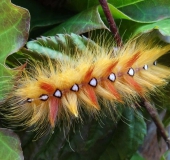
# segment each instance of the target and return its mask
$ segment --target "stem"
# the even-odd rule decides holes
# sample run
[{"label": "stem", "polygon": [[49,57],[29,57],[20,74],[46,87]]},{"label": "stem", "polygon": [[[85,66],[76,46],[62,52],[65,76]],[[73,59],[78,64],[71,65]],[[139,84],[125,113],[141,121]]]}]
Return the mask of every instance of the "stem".
[{"label": "stem", "polygon": [[143,106],[148,112],[154,122],[157,127],[157,129],[160,133],[163,138],[167,144],[168,148],[170,148],[170,139],[167,132],[166,131],[162,122],[159,117],[157,110],[151,105],[151,103],[145,100],[144,101],[144,106]]},{"label": "stem", "polygon": [[122,45],[122,41],[118,30],[115,22],[113,17],[112,16],[107,3],[107,0],[99,0],[100,3],[102,7],[104,13],[106,17],[110,27],[110,29],[114,36],[115,40],[117,44],[117,46],[121,46]]}]

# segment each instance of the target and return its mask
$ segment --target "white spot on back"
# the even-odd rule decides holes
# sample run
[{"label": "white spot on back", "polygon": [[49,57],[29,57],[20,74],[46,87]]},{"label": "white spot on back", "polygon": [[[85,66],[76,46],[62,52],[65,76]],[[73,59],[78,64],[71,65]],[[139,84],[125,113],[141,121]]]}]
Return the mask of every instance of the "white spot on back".
[{"label": "white spot on back", "polygon": [[60,98],[62,97],[62,92],[61,91],[57,89],[54,93],[54,96]]},{"label": "white spot on back", "polygon": [[40,100],[45,101],[49,98],[49,96],[45,94],[44,94],[40,96]]},{"label": "white spot on back", "polygon": [[77,92],[79,90],[79,86],[76,84],[74,84],[71,88],[71,90]]},{"label": "white spot on back", "polygon": [[131,76],[134,76],[135,72],[133,68],[130,68],[127,73]]},{"label": "white spot on back", "polygon": [[154,61],[153,64],[154,65],[156,66],[157,65],[157,61]]},{"label": "white spot on back", "polygon": [[31,103],[33,100],[34,99],[29,98],[28,97],[27,102]]},{"label": "white spot on back", "polygon": [[92,78],[89,83],[89,85],[93,86],[94,87],[98,86],[97,85],[97,79],[96,78]]},{"label": "white spot on back", "polygon": [[145,64],[143,67],[144,70],[148,70],[148,65]]},{"label": "white spot on back", "polygon": [[116,79],[116,75],[113,73],[111,73],[108,78],[110,81],[114,82]]}]

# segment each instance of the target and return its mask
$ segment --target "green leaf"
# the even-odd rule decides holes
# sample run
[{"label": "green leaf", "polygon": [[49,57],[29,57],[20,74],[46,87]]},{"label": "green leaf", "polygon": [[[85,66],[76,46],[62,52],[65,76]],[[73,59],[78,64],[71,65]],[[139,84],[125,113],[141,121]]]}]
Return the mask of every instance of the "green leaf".
[{"label": "green leaf", "polygon": [[1,13],[0,22],[0,54],[0,63],[4,63],[5,59],[9,53],[10,54],[11,54],[19,50],[25,43],[28,37],[29,26],[30,16],[28,11],[27,10],[20,7],[16,6],[11,3],[10,4],[10,0],[2,0],[0,4],[0,15]]},{"label": "green leaf", "polygon": [[22,152],[20,141],[18,137],[13,131],[8,129],[0,128],[0,159],[3,160],[24,160],[24,158]]},{"label": "green leaf", "polygon": [[[97,6],[83,11],[69,19],[63,23],[52,29],[43,34],[43,35],[47,36],[51,36],[56,34],[59,33],[73,33],[80,34],[94,30],[99,29],[108,29],[106,25],[104,24],[103,20],[105,21],[106,19],[105,14],[104,14],[101,6]],[[123,13],[115,7],[113,5],[109,4],[109,7],[112,14],[116,19],[125,19],[129,20],[134,21],[134,20]]]},{"label": "green leaf", "polygon": [[[41,5],[41,4],[34,0],[12,0],[13,3],[28,9],[31,15],[30,31],[31,30],[32,30],[36,27],[43,27],[52,25],[61,23],[62,22],[63,22],[69,18],[74,15],[74,14],[69,11],[61,9],[49,9]],[[38,33],[38,30],[37,31]]]},{"label": "green leaf", "polygon": [[[170,16],[170,1],[168,0],[152,0],[148,1],[140,0],[135,1],[129,0],[124,1],[114,0],[110,0],[106,1],[110,4],[109,6],[113,16],[118,19],[129,19],[137,22],[141,22],[145,23],[154,22],[164,19],[169,18]],[[69,5],[71,9],[79,11],[83,11],[90,8],[91,7],[99,5],[99,4],[98,0],[91,1],[89,0],[83,0],[82,3],[78,3],[78,0],[75,0],[73,3],[71,0],[69,1],[68,2],[68,7]],[[100,14],[104,14],[100,11],[99,10]],[[118,7],[119,9],[119,10],[117,9]]]},{"label": "green leaf", "polygon": [[144,120],[142,116],[138,111],[134,111],[134,109],[130,108],[126,108],[122,114],[123,117],[123,121],[121,121],[116,125],[118,126],[116,131],[113,136],[112,140],[103,154],[100,158],[100,160],[106,160],[104,159],[111,160],[122,160],[131,158],[131,157],[138,148],[139,145],[143,143],[144,137],[146,134],[146,125]]},{"label": "green leaf", "polygon": [[125,21],[121,22],[121,26],[119,30],[121,31],[121,33],[124,37],[124,39],[126,39],[130,37],[133,37],[139,34],[143,33],[147,33],[152,31],[153,30],[157,30],[159,34],[158,35],[162,37],[165,36],[170,36],[170,26],[168,24],[170,23],[170,19],[166,19],[153,23],[146,24],[142,23],[138,23],[129,21]]},{"label": "green leaf", "polygon": [[[112,15],[115,19],[125,19],[129,20],[134,21],[133,19],[125,14],[115,7],[113,5],[109,4],[108,4],[110,11]],[[101,6],[98,6],[98,12],[99,12],[102,19],[105,20],[106,19],[105,15]]]},{"label": "green leaf", "polygon": [[168,109],[165,114],[164,118],[163,119],[163,123],[165,127],[168,127],[170,123],[170,112],[169,107],[167,107]]},{"label": "green leaf", "polygon": [[107,2],[111,4],[117,8],[121,8],[127,6],[138,3],[138,2],[145,1],[143,0],[108,0]]},{"label": "green leaf", "polygon": [[170,34],[170,26],[168,25],[166,25],[170,23],[170,19],[165,19],[160,21],[159,21],[155,23],[142,25],[139,24],[137,28],[135,29],[134,27],[134,35],[136,35],[142,32],[149,32],[154,29],[158,30],[163,36],[169,36]]},{"label": "green leaf", "polygon": [[1,79],[0,86],[0,99],[4,94],[4,86],[7,90],[9,83],[7,83],[12,77],[11,75],[15,74],[15,72],[14,70],[10,70],[8,69],[3,65],[7,56],[17,51],[25,44],[28,37],[29,26],[30,18],[29,12],[27,10],[17,6],[13,5],[10,1],[11,0],[1,0],[0,5],[0,16],[1,14],[0,21],[0,65],[1,63],[0,72]]},{"label": "green leaf", "polygon": [[120,8],[120,12],[121,10],[122,12],[136,21],[144,22],[146,23],[150,22],[154,22],[165,19],[170,17],[170,1],[168,0],[147,0],[136,3],[132,5],[126,6],[122,8]]},{"label": "green leaf", "polygon": [[70,55],[74,54],[75,52],[75,50],[81,52],[86,49],[87,45],[93,47],[97,45],[96,43],[89,39],[83,36],[82,37],[78,35],[71,33],[73,34],[57,34],[56,36],[46,37],[37,38],[37,40],[29,41],[27,44],[27,48],[32,52],[37,53],[41,55],[45,55],[51,58],[58,59],[67,59],[71,58],[66,54],[70,53]]},{"label": "green leaf", "polygon": [[139,153],[135,153],[130,160],[145,160]]},{"label": "green leaf", "polygon": [[[69,0],[68,0],[66,5],[67,7],[68,8],[75,11],[80,12],[82,11],[90,8],[100,4],[98,0],[81,0],[81,4],[80,2],[79,4],[80,1],[78,0],[73,0],[75,1]],[[119,8],[125,6],[126,6],[137,3],[141,1],[144,1],[142,0],[122,0],[124,1],[120,0],[108,0],[107,2],[111,4],[117,8]]]},{"label": "green leaf", "polygon": [[[106,117],[101,117],[99,121],[97,121],[93,118],[86,115],[82,115],[83,121],[83,123],[79,122],[77,124],[74,120],[72,128],[70,131],[66,126],[61,128],[57,127],[56,126],[54,133],[50,138],[49,140],[49,136],[43,138],[37,142],[31,142],[31,136],[29,136],[24,133],[23,137],[22,135],[23,140],[24,156],[32,160],[45,160],[50,159],[50,160],[54,159],[65,160],[98,160],[100,156],[105,149],[109,143],[111,139],[116,126],[116,122],[120,119],[121,112],[119,112],[119,115],[115,116],[115,120],[114,121],[110,118]],[[30,147],[32,152],[30,154]],[[30,139],[27,138],[30,137]]]},{"label": "green leaf", "polygon": [[160,160],[167,160],[169,156],[170,152],[170,150],[167,150],[160,158]]},{"label": "green leaf", "polygon": [[101,19],[99,14],[98,11],[98,7],[93,7],[93,8],[86,10],[74,16],[66,21],[60,25],[54,28],[43,34],[43,35],[48,36],[52,36],[57,34],[58,33],[72,33],[81,34],[92,30],[99,29],[107,29],[107,28]]},{"label": "green leaf", "polygon": [[[155,28],[155,29],[159,29],[159,31],[163,34],[169,34],[169,29],[167,23],[169,23],[169,19],[164,19],[165,18],[169,17],[170,15],[166,10],[169,10],[168,5],[165,11],[166,12],[162,11],[163,15],[167,15],[160,18],[160,12],[156,13],[154,18],[150,18],[146,16],[145,15],[145,19],[137,18],[128,15],[119,10],[115,7],[109,3],[109,7],[112,14],[115,19],[124,19],[121,23],[120,32],[122,32],[122,34],[126,33],[125,37],[128,37],[132,35],[136,35],[140,33],[143,33],[148,32]],[[81,12],[70,19],[66,21],[60,25],[45,33],[44,35],[48,36],[50,35],[54,35],[57,33],[75,33],[79,34],[87,32],[96,29],[104,29],[108,28],[104,25],[103,21],[107,24],[105,15],[104,14],[101,6],[97,6],[92,8],[91,8],[82,12]],[[161,5],[156,0],[155,5],[157,6]],[[149,24],[150,21],[155,22],[153,21],[158,21],[159,22]],[[136,15],[140,13],[139,9],[138,11],[137,9],[136,14]],[[137,5],[142,3],[144,2],[140,2],[136,4],[135,5]],[[148,9],[149,15],[151,11]],[[159,21],[157,20],[163,19],[165,20]],[[161,9],[162,5],[159,10],[164,10],[162,9]],[[122,9],[124,11],[125,9],[126,8]],[[133,5],[129,5],[132,6],[134,6]],[[147,16],[147,11],[146,14]]]}]

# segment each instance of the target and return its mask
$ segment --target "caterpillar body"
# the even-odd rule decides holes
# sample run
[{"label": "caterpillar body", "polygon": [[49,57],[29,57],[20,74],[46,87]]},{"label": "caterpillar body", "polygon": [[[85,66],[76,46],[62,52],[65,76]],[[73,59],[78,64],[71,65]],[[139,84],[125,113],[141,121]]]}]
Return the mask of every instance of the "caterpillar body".
[{"label": "caterpillar body", "polygon": [[[170,45],[163,46],[159,45],[154,46],[152,42],[145,43],[145,39],[135,39],[128,42],[122,47],[114,50],[111,42],[107,43],[103,41],[102,48],[97,45],[92,47],[87,45],[86,49],[81,53],[77,50],[75,50],[75,54],[67,59],[62,60],[58,59],[51,59],[47,56],[44,61],[39,61],[33,62],[29,68],[22,71],[22,75],[13,88],[14,92],[10,92],[1,108],[5,109],[9,112],[4,115],[6,119],[10,120],[23,126],[30,127],[34,125],[36,130],[42,130],[48,126],[53,129],[60,120],[72,121],[70,120],[74,118],[81,118],[82,109],[91,115],[99,115],[102,111],[98,101],[103,104],[104,108],[108,109],[118,103],[130,103],[137,100],[140,97],[148,99],[151,92],[155,92],[159,91],[159,87],[165,86],[167,84],[170,77],[170,68],[159,64],[157,64],[157,59],[166,53],[170,50]],[[70,55],[69,50],[67,50],[67,54]]]}]

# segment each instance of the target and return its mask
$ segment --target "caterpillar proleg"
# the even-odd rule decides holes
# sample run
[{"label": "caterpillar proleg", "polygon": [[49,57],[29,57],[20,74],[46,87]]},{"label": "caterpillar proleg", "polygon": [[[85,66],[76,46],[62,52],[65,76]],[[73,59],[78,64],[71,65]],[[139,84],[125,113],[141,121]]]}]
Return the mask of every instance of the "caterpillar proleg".
[{"label": "caterpillar proleg", "polygon": [[157,63],[157,59],[168,52],[170,49],[170,45],[160,46],[162,45],[155,45],[150,41],[145,42],[145,39],[141,38],[136,38],[128,42],[123,46],[114,50],[113,44],[103,41],[102,46],[96,45],[91,46],[87,44],[86,49],[83,51],[75,50],[75,54],[71,56],[69,49],[62,51],[66,54],[69,55],[67,59],[51,59],[47,57],[42,61],[35,61],[30,64],[29,68],[22,71],[22,75],[17,82],[17,83],[7,97],[1,108],[8,111],[4,118],[26,127],[34,126],[36,130],[40,130],[49,126],[53,129],[57,123],[61,120],[71,121],[72,119],[80,118],[81,120],[82,109],[86,111],[89,115],[99,115],[102,111],[100,103],[103,103],[104,108],[109,110],[109,108],[117,104],[115,103],[130,103],[136,101],[140,98],[148,99],[151,92],[155,92],[156,93],[159,89],[167,84],[170,77],[170,68]]}]

